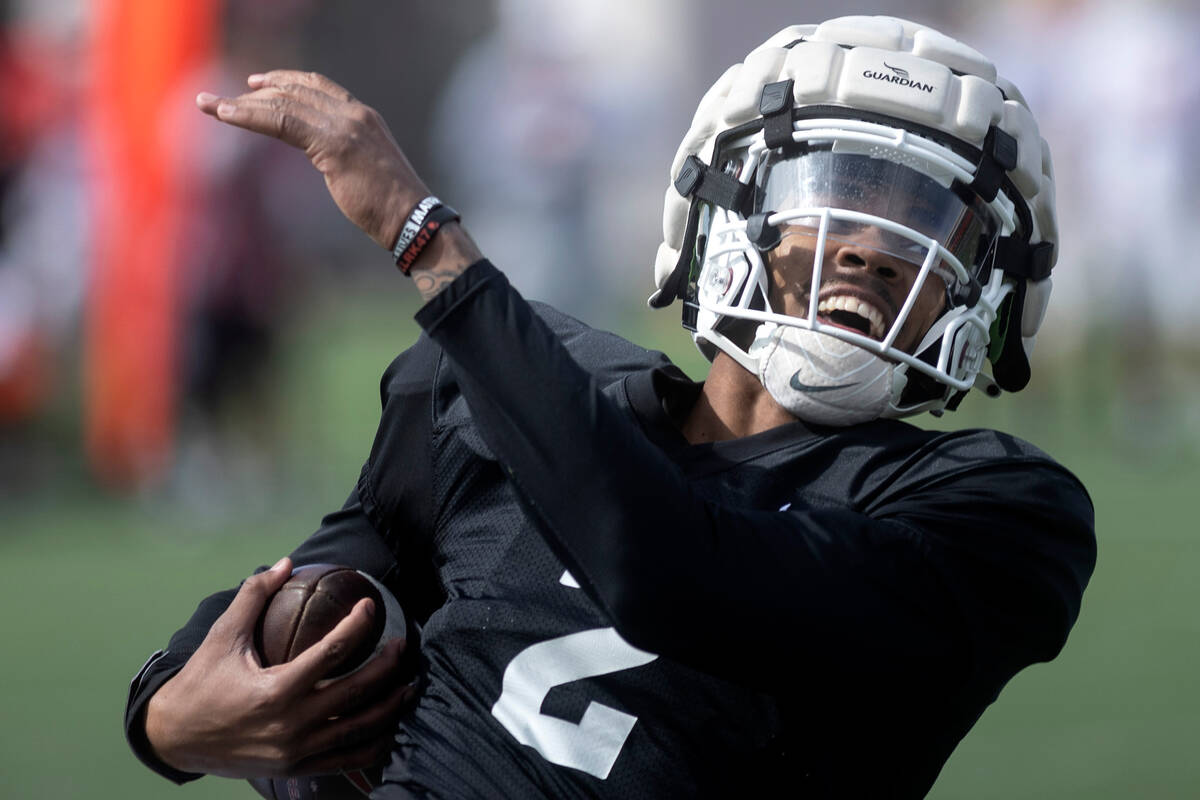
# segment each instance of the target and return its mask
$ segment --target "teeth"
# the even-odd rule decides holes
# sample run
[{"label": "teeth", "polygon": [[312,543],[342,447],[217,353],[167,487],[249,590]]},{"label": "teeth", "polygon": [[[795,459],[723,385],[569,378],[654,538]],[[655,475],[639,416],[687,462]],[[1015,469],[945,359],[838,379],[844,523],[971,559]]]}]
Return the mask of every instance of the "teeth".
[{"label": "teeth", "polygon": [[871,337],[877,340],[882,340],[884,333],[884,319],[882,314],[879,310],[867,303],[853,297],[842,295],[836,295],[820,301],[818,305],[818,312],[827,313],[839,310],[857,314],[869,322]]}]

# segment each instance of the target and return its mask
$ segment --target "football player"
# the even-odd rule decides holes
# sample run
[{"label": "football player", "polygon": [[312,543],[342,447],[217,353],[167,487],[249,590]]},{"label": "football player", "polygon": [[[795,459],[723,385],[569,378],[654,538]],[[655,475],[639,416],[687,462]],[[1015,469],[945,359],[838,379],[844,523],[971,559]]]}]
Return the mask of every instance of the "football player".
[{"label": "football player", "polygon": [[[979,52],[924,26],[888,17],[847,17],[783,30],[725,73],[703,99],[673,165],[652,306],[681,302],[684,324],[713,365],[706,381],[694,384],[660,355],[523,300],[411,168],[377,114],[325,77],[285,70],[250,77],[249,92],[233,99],[201,94],[199,107],[222,122],[282,139],[306,152],[344,214],[390,251],[427,302],[416,316],[425,334],[386,370],[376,441],[347,503],[279,565],[209,599],[134,679],[125,720],[131,744],[148,766],[178,782],[209,774],[248,777],[326,772],[384,761],[375,798],[729,797],[788,792],[796,797],[922,797],[955,746],[1015,672],[1062,649],[1095,561],[1092,506],[1082,485],[1035,447],[997,431],[926,432],[896,418],[954,408],[973,387],[991,395],[1020,389],[1029,377],[1028,355],[1047,303],[1057,239],[1050,154],[1021,95]],[[395,671],[395,648],[350,677],[322,683],[323,666],[361,636],[370,609],[362,603],[324,641],[289,664],[262,670],[252,650],[253,626],[265,600],[297,563],[346,563],[383,581],[422,627],[420,693]]]}]

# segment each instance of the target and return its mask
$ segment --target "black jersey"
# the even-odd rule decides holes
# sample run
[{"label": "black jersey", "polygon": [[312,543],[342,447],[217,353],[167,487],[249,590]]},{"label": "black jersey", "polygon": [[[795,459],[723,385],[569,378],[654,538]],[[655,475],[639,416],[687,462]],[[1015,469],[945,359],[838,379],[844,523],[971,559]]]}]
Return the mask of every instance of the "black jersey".
[{"label": "black jersey", "polygon": [[[639,798],[752,796],[790,785],[797,797],[922,796],[952,749],[1010,677],[1029,663],[1054,657],[1066,639],[1095,559],[1091,507],[1084,490],[1069,473],[1027,443],[993,431],[929,432],[893,420],[822,430],[796,422],[746,438],[692,446],[677,431],[699,390],[663,357],[541,307],[536,314],[489,264],[481,261],[419,313],[427,334],[391,365],[382,382],[382,421],[370,456],[348,503],[292,554],[296,563],[331,562],[353,565],[387,582],[410,614],[423,621],[422,651],[427,687],[417,708],[403,720],[379,797]],[[146,763],[176,781],[191,778],[152,760],[135,723],[148,696],[183,664],[232,597],[232,591],[213,596],[135,680],[126,714],[132,743]]]}]

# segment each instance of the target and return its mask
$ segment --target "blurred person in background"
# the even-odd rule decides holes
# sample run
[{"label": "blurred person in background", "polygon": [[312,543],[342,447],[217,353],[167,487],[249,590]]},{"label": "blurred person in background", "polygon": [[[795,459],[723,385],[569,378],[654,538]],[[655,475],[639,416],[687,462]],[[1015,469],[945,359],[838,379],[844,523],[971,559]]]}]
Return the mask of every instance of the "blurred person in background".
[{"label": "blurred person in background", "polygon": [[[1073,243],[1061,256],[1067,266],[1055,280],[1065,295],[1059,313],[1047,323],[1046,356],[1091,360],[1083,412],[1112,433],[1126,452],[1150,456],[1187,440],[1179,431],[1191,429],[1193,443],[1200,440],[1200,405],[1193,402],[1200,376],[1195,367],[1196,342],[1200,340],[1200,284],[1192,275],[1190,255],[1200,248],[1200,191],[1200,160],[1195,157],[1194,129],[1200,114],[1200,71],[1195,68],[1194,50],[1200,38],[1200,10],[1191,4],[1159,0],[1134,5],[1113,0],[1019,0],[1005,4],[978,3],[971,15],[971,37],[1012,67],[1012,79],[1023,88],[1049,142],[1067,142],[1055,164],[1060,193],[1084,200],[1064,206],[1061,224],[1064,239]],[[1103,220],[1105,230],[1127,231],[1129,235],[1100,233],[1096,225]],[[1170,368],[1170,361],[1182,357],[1190,367]],[[1190,387],[1172,381],[1191,380]]]},{"label": "blurred person in background", "polygon": [[[242,140],[194,120],[188,85],[232,88],[232,76],[313,54],[355,70],[361,62],[327,34],[311,0],[201,3],[164,7],[155,0],[10,0],[1,7],[0,88],[6,104],[0,113],[0,460],[16,486],[45,478],[55,469],[28,469],[36,454],[54,452],[55,468],[65,455],[44,443],[32,421],[66,381],[53,379],[54,366],[82,328],[83,426],[93,476],[120,491],[163,489],[192,509],[222,513],[246,500],[261,502],[276,475],[275,352],[282,328],[318,260],[356,258],[346,244],[350,226],[330,218],[321,197],[304,205],[308,176],[272,142]],[[450,11],[469,9],[472,22],[450,25],[462,39],[486,23],[485,0],[458,0]],[[388,22],[401,16],[401,9],[374,9],[360,7]],[[284,235],[276,208],[288,208],[288,225],[303,222]],[[370,86],[395,84],[372,70]],[[426,41],[428,49],[444,45],[449,35]],[[432,64],[451,55],[430,53]]]},{"label": "blurred person in background", "polygon": [[[645,220],[657,215],[661,197],[654,154],[670,145],[661,133],[685,110],[679,100],[691,55],[677,29],[684,16],[680,0],[588,0],[566,4],[552,0],[498,0],[495,31],[469,49],[452,72],[435,111],[431,148],[449,193],[463,198],[461,211],[477,221],[472,232],[497,261],[511,265],[511,277],[526,295],[585,318],[602,314],[625,297],[637,255],[653,245]],[[579,266],[568,273],[559,267],[567,259]],[[621,59],[612,58],[613,43],[620,42]],[[527,247],[531,234],[539,240],[538,248]]]},{"label": "blurred person in background", "polygon": [[27,426],[47,405],[52,391],[64,382],[57,369],[58,356],[75,331],[83,294],[87,225],[84,200],[84,168],[81,154],[79,104],[81,92],[82,4],[78,2],[12,3],[0,18],[0,131],[0,443],[0,482],[9,487],[25,485],[41,476],[41,449],[29,440]]},{"label": "blurred person in background", "polygon": [[[316,774],[386,762],[373,797],[724,797],[790,790],[810,797],[924,796],[954,747],[1016,672],[1061,651],[1096,558],[1091,503],[1078,479],[1033,446],[997,431],[926,432],[897,418],[954,409],[972,387],[992,396],[1025,387],[1029,352],[1047,306],[1057,241],[1050,154],[1019,91],[980,53],[929,28],[888,17],[847,17],[782,30],[725,73],[703,98],[672,166],[652,304],[683,302],[683,322],[713,366],[702,385],[688,380],[661,355],[524,300],[478,249],[455,212],[429,193],[377,114],[323,75],[283,70],[249,77],[250,91],[236,98],[201,94],[199,107],[222,122],[279,138],[306,152],[342,212],[391,254],[427,303],[416,316],[426,333],[387,370],[379,435],[350,498],[288,559],[211,598],[134,679],[125,715],[128,739],[141,760],[171,780]],[[328,637],[291,663],[263,670],[253,648],[255,620],[296,563],[344,563],[375,576],[422,625],[420,695],[399,672],[395,645],[355,674],[326,683],[318,678],[366,632],[372,606],[362,601]]]},{"label": "blurred person in background", "polygon": [[[101,273],[89,234],[98,211],[113,202],[114,184],[132,173],[108,169],[97,142],[112,143],[112,129],[103,129],[85,101],[96,92],[95,53],[88,51],[102,6],[77,0],[15,3],[0,41],[0,94],[6,101],[0,120],[0,394],[0,422],[20,435],[22,445],[11,452],[13,480],[23,483],[47,477],[29,465],[44,449],[30,423],[66,377],[51,375],[63,352],[73,350],[89,288]],[[197,442],[246,441],[248,432],[263,432],[265,424],[243,425],[232,438],[223,435],[240,397],[271,398],[264,390],[272,341],[288,296],[275,268],[283,257],[282,251],[257,246],[273,229],[260,188],[284,184],[281,169],[296,172],[295,165],[261,142],[248,149],[197,124],[189,102],[183,110],[168,103],[155,110],[161,128],[191,145],[174,166],[188,214],[176,233],[177,242],[156,268],[179,275],[180,337],[167,346],[184,350],[180,368],[167,379],[180,384],[184,422],[184,478],[177,483],[191,493],[240,471],[230,466],[242,461],[225,446],[221,466],[198,473],[189,455]],[[254,66],[242,60],[254,50],[274,63],[296,57],[282,23],[295,15],[296,2],[272,2],[248,14],[246,4],[229,4],[230,57],[241,75]],[[222,86],[220,55],[199,74],[182,78]],[[273,51],[263,47],[264,31],[281,34]],[[301,259],[292,256],[292,284]],[[126,293],[139,298],[138,287],[128,284]],[[141,475],[140,480],[157,481],[162,475]]]},{"label": "blurred person in background", "polygon": [[[195,130],[195,144],[187,168],[188,205],[193,211],[184,223],[176,266],[183,275],[182,302],[185,321],[181,346],[180,430],[172,487],[181,502],[195,513],[220,514],[265,496],[278,471],[274,459],[283,445],[278,439],[278,342],[315,264],[302,247],[288,235],[288,226],[278,211],[305,176],[285,148],[266,139],[246,142],[210,126]],[[229,3],[224,10],[222,48],[195,80],[232,90],[242,76],[268,63],[287,63],[298,59],[313,4],[308,0],[277,0],[267,3]],[[170,112],[179,116],[174,129],[194,129],[194,111],[190,108]]]}]

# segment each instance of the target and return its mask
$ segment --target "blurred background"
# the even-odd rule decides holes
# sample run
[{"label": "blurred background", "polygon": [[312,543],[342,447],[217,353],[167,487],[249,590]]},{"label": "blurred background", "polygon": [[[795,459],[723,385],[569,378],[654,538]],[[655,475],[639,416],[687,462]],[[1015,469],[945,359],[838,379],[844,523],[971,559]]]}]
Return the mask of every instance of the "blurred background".
[{"label": "blurred background", "polygon": [[[285,65],[325,72],[381,111],[426,181],[462,212],[478,242],[525,293],[670,354],[695,378],[705,371],[672,310],[646,311],[669,164],[701,93],[728,66],[780,27],[850,13],[847,6],[810,0],[442,0],[438,4],[368,0],[0,0],[0,672],[0,798],[252,798],[246,784],[211,778],[177,789],[140,767],[124,745],[121,725],[126,682],[204,596],[289,551],[352,487],[374,432],[381,370],[415,338],[415,297],[381,252],[339,215],[304,157],[272,142],[218,126],[193,109],[197,90],[237,93],[248,73]],[[978,47],[1023,89],[1056,156],[1062,244],[1049,320],[1040,335],[1031,387],[999,402],[971,396],[957,413],[919,425],[998,427],[1032,440],[1080,474],[1095,500],[1101,557],[1077,627],[1061,658],[1019,674],[949,761],[933,798],[1178,798],[1198,796],[1200,722],[1200,551],[1194,501],[1200,478],[1200,287],[1192,261],[1200,241],[1200,166],[1192,134],[1200,125],[1200,13],[1193,2],[1081,0],[876,0],[860,10],[916,18]]]}]

